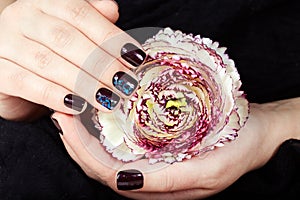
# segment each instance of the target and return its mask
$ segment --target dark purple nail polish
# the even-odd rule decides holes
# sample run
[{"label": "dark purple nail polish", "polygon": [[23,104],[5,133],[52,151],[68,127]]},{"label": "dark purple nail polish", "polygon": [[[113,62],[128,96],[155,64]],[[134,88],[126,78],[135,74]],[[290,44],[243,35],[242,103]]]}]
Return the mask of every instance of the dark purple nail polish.
[{"label": "dark purple nail polish", "polygon": [[118,72],[113,76],[113,80],[112,81],[114,86],[120,91],[126,95],[131,95],[136,88],[138,83],[135,79],[126,73],[124,72]]},{"label": "dark purple nail polish", "polygon": [[126,170],[118,172],[117,177],[117,186],[118,190],[130,190],[139,189],[143,187],[143,179],[144,181],[143,175],[140,171],[132,169],[128,170]]},{"label": "dark purple nail polish", "polygon": [[67,106],[67,107],[77,111],[80,112],[85,108],[87,104],[85,100],[82,98],[78,96],[71,94],[69,94],[65,96],[64,101],[65,106]]},{"label": "dark purple nail polish", "polygon": [[53,118],[52,117],[51,115],[51,119],[53,123],[58,130],[61,135],[63,135],[62,129],[61,128],[57,120]]},{"label": "dark purple nail polish", "polygon": [[146,57],[146,53],[142,50],[140,49],[136,46],[131,43],[126,43],[121,49],[121,57],[129,63],[135,67],[136,67],[142,64],[144,61]]},{"label": "dark purple nail polish", "polygon": [[96,96],[96,98],[97,102],[106,108],[110,110],[113,110],[116,106],[120,100],[120,97],[116,94],[109,90],[105,88],[101,88],[97,91]]}]

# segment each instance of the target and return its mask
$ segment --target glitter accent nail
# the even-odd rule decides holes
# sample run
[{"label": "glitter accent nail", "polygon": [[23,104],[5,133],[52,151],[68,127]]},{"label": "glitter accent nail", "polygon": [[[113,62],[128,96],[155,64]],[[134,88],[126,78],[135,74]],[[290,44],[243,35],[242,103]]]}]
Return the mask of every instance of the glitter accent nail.
[{"label": "glitter accent nail", "polygon": [[116,106],[120,100],[120,98],[119,96],[108,89],[104,88],[100,88],[97,92],[96,94],[96,98],[97,102],[106,108],[110,110],[113,110]]},{"label": "glitter accent nail", "polygon": [[117,72],[113,77],[113,81],[112,79],[113,84],[117,89],[123,93],[128,96],[132,94],[136,88],[138,83],[135,79],[126,73],[124,72]]}]

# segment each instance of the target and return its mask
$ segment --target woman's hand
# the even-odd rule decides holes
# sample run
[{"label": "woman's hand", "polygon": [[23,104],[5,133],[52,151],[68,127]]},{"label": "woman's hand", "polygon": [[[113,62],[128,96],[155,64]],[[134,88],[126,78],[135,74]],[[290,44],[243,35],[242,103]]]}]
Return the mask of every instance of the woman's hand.
[{"label": "woman's hand", "polygon": [[[115,108],[120,97],[128,97],[135,88],[137,84],[136,80],[130,69],[142,63],[145,55],[138,43],[113,24],[118,18],[118,7],[114,1],[104,0],[63,0],[19,0],[4,9],[0,17],[0,25],[1,29],[0,36],[0,117],[12,120],[28,120],[36,118],[45,111],[45,107],[68,114],[78,114],[84,110],[87,102],[105,113]],[[120,80],[125,79],[132,88],[130,92],[122,90],[113,80]]]},{"label": "woman's hand", "polygon": [[[96,153],[107,158],[111,156],[100,146],[98,140],[89,134],[83,126],[78,127],[79,122],[73,124],[77,119],[70,116],[59,113],[55,113],[53,117],[59,124],[63,133],[61,137],[67,150],[73,159],[80,165],[87,175],[108,185],[122,195],[136,199],[194,199],[205,198],[221,191],[236,181],[239,177],[248,172],[264,165],[276,152],[281,143],[290,138],[300,138],[300,128],[298,124],[294,119],[300,117],[300,98],[265,104],[250,104],[250,116],[244,127],[240,130],[238,138],[236,140],[226,144],[223,148],[216,149],[199,158],[196,157],[186,161],[172,164],[165,168],[152,172],[145,172],[147,167],[152,167],[147,164],[148,160],[142,160],[126,164],[114,160],[114,166],[119,166],[118,169],[103,165],[92,156],[83,144],[78,135],[78,131],[80,131],[80,135],[84,134],[86,139],[85,144],[95,149]],[[293,135],[289,133],[297,133],[297,135]],[[121,191],[123,190],[133,190],[131,191]],[[135,171],[126,171],[131,169]]]}]

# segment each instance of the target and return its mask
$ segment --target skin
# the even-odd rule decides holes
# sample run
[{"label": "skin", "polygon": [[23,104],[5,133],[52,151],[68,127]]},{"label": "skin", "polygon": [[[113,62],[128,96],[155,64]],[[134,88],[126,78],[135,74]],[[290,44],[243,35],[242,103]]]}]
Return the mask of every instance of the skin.
[{"label": "skin", "polygon": [[[118,19],[117,5],[110,1],[91,1],[85,2],[77,0],[72,0],[73,9],[73,18],[62,13],[71,13],[68,6],[71,0],[61,1],[55,0],[21,0],[11,4],[14,1],[2,1],[0,5],[1,10],[5,8],[1,14],[0,23],[1,28],[0,39],[0,44],[6,51],[0,51],[0,78],[4,84],[0,86],[0,116],[9,120],[33,120],[48,112],[47,106],[57,111],[52,115],[59,123],[63,132],[61,138],[69,154],[81,167],[88,176],[109,186],[122,195],[136,199],[195,199],[204,198],[216,194],[229,186],[245,173],[263,166],[274,155],[281,144],[288,139],[300,139],[300,125],[295,119],[300,119],[300,98],[296,98],[262,104],[250,103],[250,116],[244,127],[239,132],[239,137],[234,141],[227,144],[223,147],[210,152],[203,158],[195,158],[180,163],[176,163],[157,171],[149,173],[144,173],[144,188],[132,191],[119,191],[116,186],[116,176],[118,171],[134,168],[143,172],[147,163],[140,161],[128,164],[119,163],[119,169],[113,169],[97,161],[86,149],[78,135],[78,131],[86,136],[89,146],[97,145],[99,153],[105,156],[109,156],[96,139],[90,135],[83,126],[73,123],[78,119],[72,114],[78,114],[63,105],[63,97],[67,94],[74,92],[71,86],[75,76],[81,68],[84,61],[96,44],[100,44],[106,39],[123,32],[112,24]],[[44,24],[49,18],[54,19],[47,26],[50,33],[59,24],[68,25],[69,34],[76,35],[76,42],[81,41],[81,49],[70,48],[71,42],[67,45],[69,53],[64,50],[63,43],[55,45],[46,39],[56,36],[51,34],[44,38],[39,38],[39,35],[47,34],[33,24]],[[38,55],[48,55],[40,53],[50,51],[56,52],[44,69],[35,64],[41,62]],[[114,66],[127,71],[132,67],[119,58]],[[92,15],[80,18],[80,12],[74,12],[82,7],[89,9]],[[126,37],[119,40],[120,46],[126,41],[136,42],[131,38]],[[103,109],[91,99],[86,98],[90,103],[99,109]],[[64,77],[63,74],[73,74],[73,76]],[[30,49],[33,57],[26,53]],[[32,85],[37,85],[36,90],[33,90]],[[18,48],[25,45],[27,49]],[[29,63],[19,61],[26,59]],[[22,49],[15,53],[14,49]],[[65,80],[61,83],[56,79]],[[73,55],[83,55],[78,58]],[[40,15],[42,10],[45,15]],[[87,76],[92,81],[93,77]],[[108,56],[104,52],[103,57]],[[48,92],[42,89],[48,88]],[[33,84],[32,80],[36,80]]]},{"label": "skin", "polygon": [[122,195],[135,199],[200,199],[208,197],[222,191],[233,183],[244,174],[250,171],[261,167],[266,164],[275,153],[281,144],[288,139],[300,139],[300,129],[299,124],[293,119],[299,119],[300,115],[300,98],[295,98],[263,104],[250,103],[250,115],[245,125],[239,132],[238,138],[222,147],[208,153],[202,158],[195,158],[180,163],[176,163],[157,171],[143,173],[144,177],[144,184],[143,188],[132,191],[119,191],[116,186],[116,180],[117,172],[121,170],[132,169],[136,169],[142,172],[148,167],[152,167],[142,160],[127,164],[123,164],[119,163],[119,169],[113,169],[103,165],[92,156],[86,149],[78,135],[78,131],[85,136],[88,146],[98,145],[99,149],[97,153],[103,156],[107,156],[104,149],[99,146],[99,141],[92,136],[82,127],[75,126],[73,116],[60,113],[54,113],[53,118],[57,119],[62,128],[63,134],[61,138],[67,150],[73,159],[78,163],[88,176],[110,186],[114,190]]},{"label": "skin", "polygon": [[[89,103],[104,112],[109,112],[109,110],[100,105],[95,99],[95,95],[98,89],[104,87],[113,91],[121,97],[128,98],[114,87],[111,80],[114,74],[119,71],[125,72],[134,78],[134,74],[129,70],[134,67],[120,57],[120,51],[122,46],[128,42],[140,46],[136,41],[113,24],[118,18],[118,5],[113,1],[105,0],[101,1],[97,0],[84,1],[80,0],[69,0],[65,1],[55,0],[18,0],[6,7],[1,13],[0,24],[1,29],[0,38],[0,77],[1,81],[0,92],[0,117],[11,120],[33,120],[39,117],[47,111],[46,107],[61,112],[71,114],[77,114],[79,112],[64,106],[64,97],[69,94],[79,95]],[[107,45],[115,43],[119,45]]]},{"label": "skin", "polygon": [[6,9],[6,7],[16,1],[14,0],[2,0],[0,3],[0,14],[5,7]]}]

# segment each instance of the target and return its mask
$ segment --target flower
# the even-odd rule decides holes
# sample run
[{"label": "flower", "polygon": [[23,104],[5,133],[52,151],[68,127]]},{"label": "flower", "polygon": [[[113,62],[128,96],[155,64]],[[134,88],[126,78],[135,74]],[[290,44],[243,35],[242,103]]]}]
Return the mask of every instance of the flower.
[{"label": "flower", "polygon": [[163,161],[167,163],[179,162],[221,146],[237,137],[240,129],[246,122],[249,112],[248,102],[243,91],[240,90],[241,84],[240,77],[234,63],[225,52],[226,48],[220,47],[218,43],[206,38],[202,38],[198,35],[185,34],[180,31],[175,31],[166,27],[144,43],[143,47],[149,56],[143,66],[137,68],[135,72],[139,80],[139,86],[131,98],[123,100],[119,109],[112,113],[105,113],[95,110],[94,122],[100,133],[100,142],[112,156],[125,162],[146,158],[151,163]]}]

